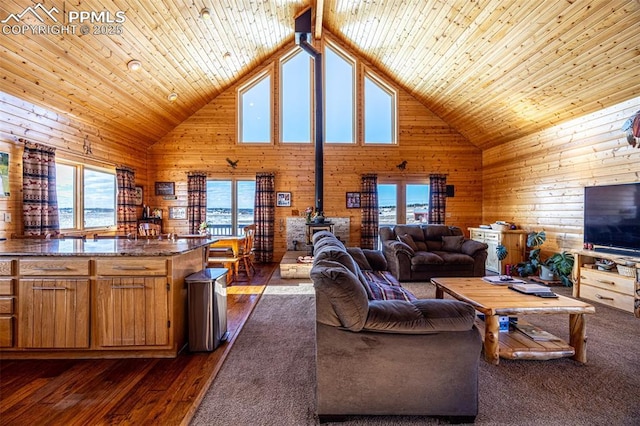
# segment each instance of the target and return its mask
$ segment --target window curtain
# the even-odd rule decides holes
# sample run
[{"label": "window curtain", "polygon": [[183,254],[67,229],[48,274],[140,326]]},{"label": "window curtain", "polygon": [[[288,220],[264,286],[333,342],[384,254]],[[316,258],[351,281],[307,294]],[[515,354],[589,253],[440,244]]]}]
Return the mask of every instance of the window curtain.
[{"label": "window curtain", "polygon": [[254,214],[254,218],[256,225],[256,231],[254,241],[254,246],[255,258],[257,262],[267,263],[273,261],[275,218],[275,177],[273,173],[258,173],[256,176],[256,184]]},{"label": "window curtain", "polygon": [[377,190],[377,175],[373,174],[362,175],[361,192],[361,205],[362,213],[361,236],[360,247],[366,249],[377,249],[378,243],[379,213]]},{"label": "window curtain", "polygon": [[206,203],[207,199],[206,186],[206,173],[200,172],[190,172],[188,175],[188,186],[187,190],[188,198],[187,215],[190,234],[197,234],[201,223],[206,221]]},{"label": "window curtain", "polygon": [[133,232],[137,232],[137,217],[135,205],[135,174],[132,169],[124,166],[116,166],[117,190],[117,230],[126,234]]},{"label": "window curtain", "polygon": [[30,235],[58,234],[60,229],[56,185],[55,148],[33,143],[20,139],[24,143],[23,162],[23,215],[24,235]]},{"label": "window curtain", "polygon": [[446,175],[442,174],[432,174],[430,177],[430,191],[429,214],[429,223],[434,224],[445,224],[446,200]]}]

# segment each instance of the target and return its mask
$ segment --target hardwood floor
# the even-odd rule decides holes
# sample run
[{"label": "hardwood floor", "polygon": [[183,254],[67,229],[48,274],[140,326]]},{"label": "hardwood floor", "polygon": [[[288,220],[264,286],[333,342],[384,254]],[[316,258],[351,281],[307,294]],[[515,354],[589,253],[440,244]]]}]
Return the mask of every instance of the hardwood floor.
[{"label": "hardwood floor", "polygon": [[0,424],[5,425],[87,425],[130,424],[141,425],[152,424],[173,425],[188,424],[209,387],[222,365],[239,332],[252,311],[277,265],[278,264],[256,265],[256,272],[250,282],[239,281],[227,287],[228,299],[228,340],[213,352],[199,353],[189,353],[187,349],[175,359],[123,359],[89,360],[0,360]]}]

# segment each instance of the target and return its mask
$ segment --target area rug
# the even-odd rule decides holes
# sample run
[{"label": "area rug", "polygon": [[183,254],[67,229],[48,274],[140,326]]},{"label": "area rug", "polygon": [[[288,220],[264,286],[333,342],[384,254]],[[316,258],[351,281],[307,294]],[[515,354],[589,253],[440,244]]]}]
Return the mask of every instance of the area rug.
[{"label": "area rug", "polygon": [[[588,362],[585,366],[567,358],[545,361],[519,361],[501,360],[499,366],[489,365],[481,359],[479,381],[479,412],[475,425],[640,425],[640,321],[631,315],[597,304],[597,313],[587,318]],[[311,283],[284,280],[275,274],[237,340],[226,361],[192,420],[192,425],[256,425],[301,426],[319,424],[315,414],[314,295]],[[424,425],[447,424],[443,419],[427,417],[386,416],[354,416],[339,424],[346,426],[365,425]],[[526,319],[559,336],[568,340],[568,315],[539,315]],[[430,283],[412,283],[405,286],[420,297],[433,297],[434,289]],[[570,294],[570,289],[558,289],[560,293]],[[381,389],[380,392],[393,392],[393,389]]]}]

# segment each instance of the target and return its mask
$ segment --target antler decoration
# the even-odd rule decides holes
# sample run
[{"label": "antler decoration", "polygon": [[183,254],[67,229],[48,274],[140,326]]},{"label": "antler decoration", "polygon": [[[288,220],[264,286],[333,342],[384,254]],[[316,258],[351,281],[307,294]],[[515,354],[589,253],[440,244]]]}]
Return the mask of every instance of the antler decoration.
[{"label": "antler decoration", "polygon": [[637,144],[640,149],[640,144],[637,139],[640,138],[640,110],[633,115],[633,116],[626,120],[622,127],[622,131],[626,132],[626,137],[628,142],[632,147],[636,147]]},{"label": "antler decoration", "polygon": [[232,161],[230,158],[226,158],[227,163],[234,169],[236,168],[239,161],[239,160]]},{"label": "antler decoration", "polygon": [[404,170],[406,169],[407,161],[408,160],[404,160],[399,164],[395,166],[400,170]]}]

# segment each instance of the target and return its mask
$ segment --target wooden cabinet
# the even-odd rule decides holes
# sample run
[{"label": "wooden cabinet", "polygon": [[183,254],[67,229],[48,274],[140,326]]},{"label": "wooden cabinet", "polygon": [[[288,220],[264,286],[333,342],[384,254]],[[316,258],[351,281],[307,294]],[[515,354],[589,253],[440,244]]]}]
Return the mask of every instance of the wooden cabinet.
[{"label": "wooden cabinet", "polygon": [[573,275],[574,286],[573,291],[574,296],[594,301],[629,312],[634,312],[634,298],[637,276],[620,275],[615,267],[609,271],[597,270],[596,259],[606,259],[616,261],[632,261],[640,264],[640,258],[625,257],[618,255],[585,250],[574,252],[575,259]]},{"label": "wooden cabinet", "polygon": [[96,274],[100,276],[167,276],[167,260],[164,258],[129,258],[125,259],[117,258],[111,258],[107,259],[100,259],[96,261]]},{"label": "wooden cabinet", "polygon": [[98,276],[96,287],[97,310],[96,315],[98,345],[103,347],[118,346],[161,346],[170,344],[169,331],[170,327],[169,308],[170,285],[167,278],[167,260],[163,258],[130,258],[126,259],[111,258],[96,260],[96,272]]},{"label": "wooden cabinet", "polygon": [[[469,228],[471,239],[488,244],[488,254],[485,266],[487,271],[503,274],[506,274],[505,265],[515,265],[524,260],[524,252],[526,245],[526,238],[527,232],[523,230],[507,230],[503,231],[490,229],[478,228]],[[499,260],[496,253],[496,249],[498,245],[504,245],[509,253],[505,259]]]},{"label": "wooden cabinet", "polygon": [[14,343],[14,330],[15,298],[14,279],[0,279],[0,347],[12,347]]},{"label": "wooden cabinet", "polygon": [[89,348],[89,339],[90,285],[88,279],[22,279],[19,284],[19,323],[18,346],[22,348]]},{"label": "wooden cabinet", "polygon": [[38,257],[18,261],[18,348],[89,348],[90,300],[89,260],[85,258],[42,258]]},{"label": "wooden cabinet", "polygon": [[98,339],[97,345],[105,347],[116,346],[145,346],[168,345],[170,324],[169,319],[169,285],[164,277],[137,277],[128,277],[98,278],[96,288],[97,311],[96,316]]},{"label": "wooden cabinet", "polygon": [[[194,241],[139,240],[121,242],[114,240],[114,246],[119,249],[114,254],[82,255],[45,255],[23,256],[13,254],[0,259],[0,359],[48,358],[175,357],[186,344],[187,320],[187,291],[185,277],[202,269],[208,245]],[[109,244],[90,242],[82,250],[104,250]],[[152,254],[159,251],[166,254]]]}]

